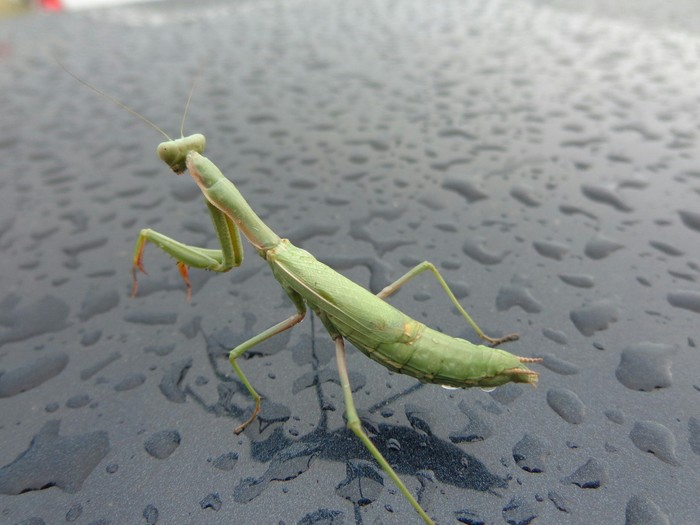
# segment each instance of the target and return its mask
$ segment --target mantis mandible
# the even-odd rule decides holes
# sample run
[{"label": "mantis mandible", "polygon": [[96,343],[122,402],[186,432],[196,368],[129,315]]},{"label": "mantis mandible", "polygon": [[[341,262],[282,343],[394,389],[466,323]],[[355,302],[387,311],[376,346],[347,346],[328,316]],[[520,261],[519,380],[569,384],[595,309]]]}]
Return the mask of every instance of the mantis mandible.
[{"label": "mantis mandible", "polygon": [[345,340],[350,342],[365,355],[394,372],[409,375],[423,382],[458,388],[501,386],[509,382],[537,384],[538,373],[527,368],[523,363],[536,363],[541,359],[520,357],[499,349],[480,345],[436,331],[413,319],[384,300],[413,278],[429,270],[433,274],[452,303],[481,338],[495,346],[519,338],[516,334],[495,338],[487,336],[464,310],[435,266],[427,261],[419,264],[376,295],[320,262],[311,254],[274,233],[253,210],[233,183],[204,155],[205,137],[199,133],[173,140],[147,119],[74,75],[59,63],[71,76],[144,120],[166,136],[167,140],[157,147],[157,156],[179,175],[187,170],[202,192],[220,244],[220,249],[209,249],[187,245],[150,229],[141,230],[134,249],[132,297],[137,293],[137,271],[144,272],[143,255],[146,244],[150,242],[174,258],[190,297],[191,289],[188,273],[190,267],[224,273],[243,264],[241,232],[264,260],[296,309],[295,314],[258,334],[230,351],[229,360],[234,371],[254,400],[255,405],[250,417],[233,431],[238,434],[254,421],[261,409],[261,397],[244,374],[237,361],[247,350],[303,321],[308,307],[319,317],[334,343],[341,388],[346,406],[347,426],[360,440],[427,525],[434,523],[363,430],[354,404],[346,361]]}]

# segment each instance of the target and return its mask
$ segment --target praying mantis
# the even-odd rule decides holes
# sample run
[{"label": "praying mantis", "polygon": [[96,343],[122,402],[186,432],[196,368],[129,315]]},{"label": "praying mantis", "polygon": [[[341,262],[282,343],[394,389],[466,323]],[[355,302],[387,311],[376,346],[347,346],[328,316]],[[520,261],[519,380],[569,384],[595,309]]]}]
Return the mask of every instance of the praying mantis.
[{"label": "praying mantis", "polygon": [[455,388],[483,387],[490,388],[512,382],[536,385],[539,375],[524,364],[540,362],[538,358],[520,357],[500,349],[480,345],[433,330],[390,305],[385,299],[415,277],[427,271],[432,273],[454,306],[481,338],[494,346],[519,338],[516,334],[493,338],[485,334],[462,307],[437,268],[431,262],[423,261],[376,295],[315,259],[313,255],[274,233],[253,210],[232,181],[226,178],[211,160],[203,156],[206,141],[202,134],[183,136],[181,126],[181,138],[173,140],[149,120],[77,77],[59,63],[71,76],[134,114],[165,135],[167,140],[158,146],[156,155],[178,175],[187,171],[202,192],[220,245],[217,250],[187,245],[151,229],[142,229],[137,238],[132,261],[133,281],[132,296],[137,295],[137,272],[144,272],[143,256],[146,243],[154,244],[175,259],[189,298],[192,291],[188,275],[189,267],[224,273],[243,264],[243,248],[241,233],[270,267],[272,273],[296,309],[296,313],[230,350],[229,361],[238,378],[254,400],[254,408],[249,418],[233,430],[238,435],[255,420],[261,409],[261,398],[238,364],[238,358],[256,345],[300,323],[309,308],[318,316],[334,343],[339,377],[346,408],[347,427],[356,435],[426,524],[434,523],[374,444],[363,429],[354,404],[346,360],[345,339],[364,354],[393,372],[410,375],[420,381]]}]

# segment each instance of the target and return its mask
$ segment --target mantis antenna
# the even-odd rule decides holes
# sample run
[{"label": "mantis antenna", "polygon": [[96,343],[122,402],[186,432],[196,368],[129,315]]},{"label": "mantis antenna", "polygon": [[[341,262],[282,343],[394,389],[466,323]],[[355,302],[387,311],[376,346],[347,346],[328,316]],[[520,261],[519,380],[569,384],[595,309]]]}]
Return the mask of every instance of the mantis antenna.
[{"label": "mantis antenna", "polygon": [[209,59],[207,58],[198,66],[193,79],[188,96],[182,118],[181,124],[180,131],[181,138],[184,138],[184,126],[187,115],[190,107],[190,103],[198,81],[205,66],[208,66]]},{"label": "mantis antenna", "polygon": [[200,77],[197,75],[194,79],[191,86],[186,103],[181,122],[180,131],[181,138],[184,138],[184,128],[185,122],[189,109],[191,100],[193,95],[197,80]]},{"label": "mantis antenna", "polygon": [[[172,141],[171,137],[158,126],[150,120],[119,100],[79,77],[71,71],[54,55],[54,59],[61,68],[69,75],[83,85],[135,116],[163,135],[167,140]],[[184,126],[184,121],[193,91],[191,89],[187,102],[185,113],[185,115],[183,115],[182,126]]]}]

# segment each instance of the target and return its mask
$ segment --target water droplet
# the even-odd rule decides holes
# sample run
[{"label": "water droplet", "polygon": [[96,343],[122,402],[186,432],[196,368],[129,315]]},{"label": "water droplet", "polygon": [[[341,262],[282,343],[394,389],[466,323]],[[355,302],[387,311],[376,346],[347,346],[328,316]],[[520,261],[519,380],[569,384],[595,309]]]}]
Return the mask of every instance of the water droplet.
[{"label": "water droplet", "polygon": [[544,440],[539,437],[534,435],[526,434],[513,448],[512,455],[517,465],[525,471],[535,473],[541,473],[545,472],[545,458],[550,455],[550,446]]},{"label": "water droplet", "polygon": [[68,355],[62,352],[46,352],[47,355],[44,355],[26,365],[5,371],[0,377],[0,398],[10,397],[34,388],[53,378],[62,372],[65,368],[69,360]]},{"label": "water droplet", "polygon": [[568,253],[569,247],[561,243],[557,243],[549,241],[535,241],[533,244],[534,249],[541,255],[548,258],[556,260],[562,260],[564,256]]},{"label": "water droplet", "polygon": [[700,213],[681,210],[683,211],[679,211],[679,214],[683,223],[689,228],[696,231],[700,232]]},{"label": "water droplet", "polygon": [[569,423],[574,424],[579,424],[582,422],[586,412],[586,408],[583,402],[576,393],[564,388],[554,388],[547,391],[547,402],[552,409],[563,419]]},{"label": "water droplet", "polygon": [[652,421],[641,421],[636,423],[630,433],[630,437],[632,441],[641,451],[651,453],[661,460],[672,465],[680,465],[675,453],[676,441],[672,432],[665,426],[659,423]]},{"label": "water droplet", "polygon": [[0,468],[0,493],[11,495],[48,488],[54,486],[68,493],[77,493],[87,477],[109,452],[110,446],[107,432],[102,431],[68,436],[59,435],[60,421],[54,420],[45,424],[32,440],[30,447],[11,463]]},{"label": "water droplet", "polygon": [[671,367],[671,354],[675,348],[670,345],[646,342],[642,342],[626,347],[622,352],[619,364],[615,373],[618,380],[629,389],[640,391],[651,391],[655,389],[670,387],[672,382]]},{"label": "water droplet", "polygon": [[395,438],[391,438],[386,442],[386,446],[388,450],[399,451],[401,450],[401,446],[399,441]]},{"label": "water droplet", "polygon": [[630,212],[634,210],[611,188],[599,185],[589,184],[583,184],[580,189],[584,195],[595,202],[608,205],[619,211],[626,212]]},{"label": "water droplet", "polygon": [[618,309],[611,299],[603,299],[589,304],[576,310],[570,311],[570,318],[580,333],[586,336],[590,336],[598,331],[602,331],[607,329],[609,325],[617,321],[619,317]]},{"label": "water droplet", "polygon": [[509,252],[507,249],[500,252],[495,252],[487,250],[484,246],[485,239],[474,236],[466,239],[462,248],[464,253],[481,264],[490,265],[495,265],[501,263]]},{"label": "water droplet", "polygon": [[585,464],[580,467],[568,477],[564,478],[563,482],[573,484],[581,488],[588,489],[596,489],[602,487],[607,483],[608,479],[607,471],[601,462],[591,457]]},{"label": "water droplet", "polygon": [[496,300],[496,306],[499,311],[505,311],[515,306],[519,306],[525,311],[529,313],[538,313],[542,311],[542,305],[533,295],[529,288],[530,282],[528,278],[517,273],[511,280],[511,283],[500,287]]},{"label": "water droplet", "polygon": [[624,247],[624,245],[612,239],[601,234],[596,234],[593,238],[589,240],[585,247],[584,251],[585,255],[592,259],[597,260],[605,258],[612,254],[614,252]]},{"label": "water droplet", "polygon": [[657,525],[667,525],[671,522],[665,514],[657,504],[646,496],[634,495],[628,502],[625,511],[625,525],[647,525],[652,524]]},{"label": "water droplet", "polygon": [[180,434],[175,430],[163,430],[153,434],[144,442],[144,447],[148,454],[157,459],[164,459],[170,456],[178,447],[181,441]]},{"label": "water droplet", "polygon": [[668,301],[672,306],[692,311],[700,314],[700,292],[689,290],[678,291],[670,292],[667,297]]}]

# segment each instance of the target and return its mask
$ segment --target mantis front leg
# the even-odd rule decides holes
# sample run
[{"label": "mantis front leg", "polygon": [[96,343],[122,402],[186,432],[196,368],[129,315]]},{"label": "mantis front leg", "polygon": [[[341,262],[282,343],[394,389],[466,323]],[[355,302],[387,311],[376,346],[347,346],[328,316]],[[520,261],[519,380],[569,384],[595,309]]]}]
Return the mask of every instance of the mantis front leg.
[{"label": "mantis front leg", "polygon": [[143,254],[146,243],[151,242],[176,259],[178,268],[187,288],[187,301],[191,294],[191,286],[188,275],[188,268],[192,267],[219,272],[225,272],[235,267],[240,266],[243,260],[243,249],[238,229],[231,219],[205,199],[220,245],[222,249],[207,249],[184,244],[151,229],[142,229],[137,240],[134,251],[132,270],[133,278],[132,297],[136,295],[137,289],[137,271],[146,273],[143,267]]},{"label": "mantis front leg", "polygon": [[518,334],[511,334],[498,338],[493,338],[485,334],[477,324],[472,319],[460,304],[448,285],[435,266],[428,261],[424,261],[416,266],[394,282],[383,289],[376,295],[381,298],[384,299],[395,292],[407,282],[425,271],[430,270],[433,274],[453,304],[472,327],[480,338],[487,341],[493,345],[497,346],[505,342],[517,340],[519,338]]}]

